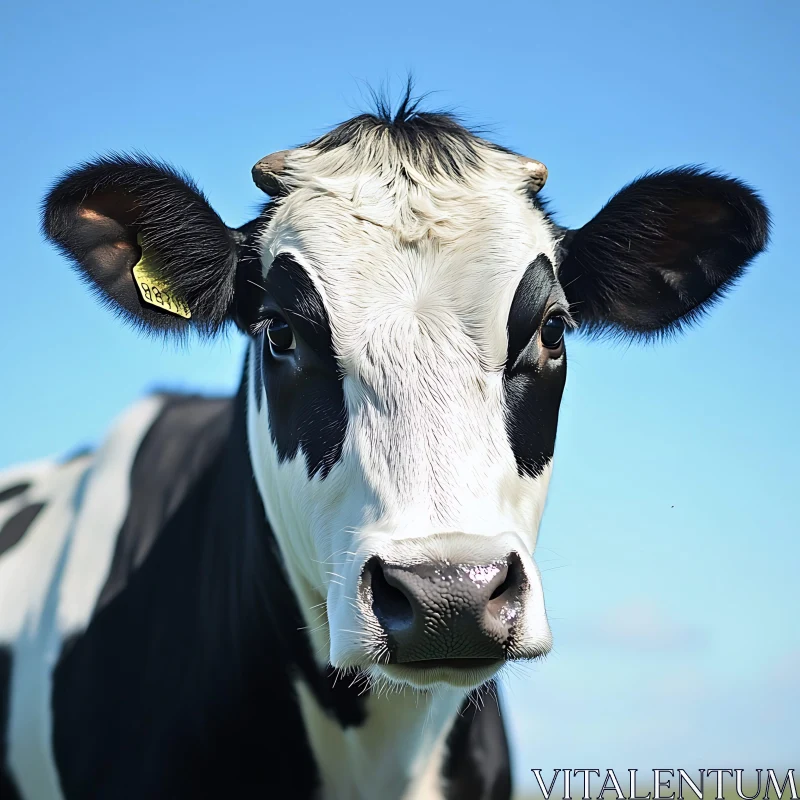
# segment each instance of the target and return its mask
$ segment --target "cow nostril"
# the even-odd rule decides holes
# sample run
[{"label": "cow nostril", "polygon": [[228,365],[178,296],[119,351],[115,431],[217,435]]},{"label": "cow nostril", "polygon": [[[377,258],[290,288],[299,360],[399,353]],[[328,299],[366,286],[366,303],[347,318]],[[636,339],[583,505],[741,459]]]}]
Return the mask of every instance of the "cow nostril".
[{"label": "cow nostril", "polygon": [[390,584],[385,575],[382,562],[377,558],[372,558],[366,565],[364,573],[364,585],[371,588],[373,612],[381,625],[387,632],[408,628],[413,623],[414,613],[411,603],[405,593],[400,589]]},{"label": "cow nostril", "polygon": [[491,601],[496,599],[512,589],[512,570],[507,569],[505,578],[494,590],[491,594],[489,600]]},{"label": "cow nostril", "polygon": [[505,575],[503,579],[493,590],[487,603],[487,608],[491,614],[497,614],[503,609],[519,601],[525,589],[526,581],[523,569],[518,555],[512,552],[508,557]]}]

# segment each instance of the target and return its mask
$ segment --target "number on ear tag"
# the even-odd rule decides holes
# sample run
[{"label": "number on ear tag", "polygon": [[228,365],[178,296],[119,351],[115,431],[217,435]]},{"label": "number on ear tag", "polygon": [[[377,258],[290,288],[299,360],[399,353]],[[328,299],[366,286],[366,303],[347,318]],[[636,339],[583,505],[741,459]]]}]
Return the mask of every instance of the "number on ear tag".
[{"label": "number on ear tag", "polygon": [[141,260],[132,268],[133,276],[143,302],[186,319],[191,319],[190,309],[184,300],[173,293],[164,280],[160,278],[152,262],[146,254],[142,244],[141,234],[136,238],[142,250]]}]

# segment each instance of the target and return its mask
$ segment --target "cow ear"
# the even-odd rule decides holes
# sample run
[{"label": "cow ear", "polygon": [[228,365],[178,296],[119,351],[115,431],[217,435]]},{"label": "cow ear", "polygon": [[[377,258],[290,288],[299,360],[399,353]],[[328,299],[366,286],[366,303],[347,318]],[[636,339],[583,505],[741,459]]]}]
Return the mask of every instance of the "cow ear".
[{"label": "cow ear", "polygon": [[216,332],[226,323],[233,300],[237,263],[235,233],[227,228],[191,180],[167,166],[147,158],[111,156],[82,165],[63,176],[44,199],[42,227],[46,236],[74,262],[81,276],[94,287],[103,300],[135,325],[150,330],[185,332],[190,326],[207,335]]},{"label": "cow ear", "polygon": [[567,233],[562,243],[563,253],[558,276],[581,328],[593,332],[608,330],[625,335],[648,336],[663,334],[692,322],[726,292],[741,275],[749,262],[767,245],[769,221],[767,209],[756,193],[740,181],[691,167],[645,175],[623,189],[584,227]]}]

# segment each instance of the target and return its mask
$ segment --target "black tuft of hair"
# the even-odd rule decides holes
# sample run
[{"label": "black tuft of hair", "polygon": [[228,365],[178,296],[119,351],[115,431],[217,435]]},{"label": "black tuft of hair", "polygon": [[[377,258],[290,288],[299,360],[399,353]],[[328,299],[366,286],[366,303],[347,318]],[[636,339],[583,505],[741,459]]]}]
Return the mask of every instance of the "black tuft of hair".
[{"label": "black tuft of hair", "polygon": [[502,149],[481,138],[480,131],[468,127],[452,110],[426,111],[421,108],[428,95],[414,95],[413,79],[409,77],[402,95],[396,104],[392,103],[387,91],[370,89],[373,110],[347,120],[306,146],[325,152],[352,145],[369,147],[370,142],[376,142],[384,137],[393,145],[402,160],[427,175],[448,177],[462,181],[468,172],[480,168],[482,148]]},{"label": "black tuft of hair", "polygon": [[372,115],[388,125],[402,125],[413,120],[415,116],[422,113],[421,106],[430,94],[414,95],[414,81],[413,76],[409,74],[402,94],[394,107],[388,88],[384,87],[377,89],[369,87],[368,91],[373,105]]}]

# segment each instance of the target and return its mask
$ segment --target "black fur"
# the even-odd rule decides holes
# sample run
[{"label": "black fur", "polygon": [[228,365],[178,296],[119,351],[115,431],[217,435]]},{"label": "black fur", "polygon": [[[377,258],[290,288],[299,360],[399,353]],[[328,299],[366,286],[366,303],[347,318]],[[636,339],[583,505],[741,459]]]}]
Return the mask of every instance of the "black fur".
[{"label": "black fur", "polygon": [[10,700],[10,688],[12,668],[12,656],[11,649],[5,646],[0,646],[0,800],[21,800],[18,792],[5,766],[7,762],[7,730],[9,718]]},{"label": "black fur", "polygon": [[30,483],[26,482],[12,485],[0,490],[0,503],[4,502],[24,493],[30,487]]},{"label": "black fur", "polygon": [[171,167],[144,156],[111,155],[80,166],[64,175],[47,195],[43,205],[42,230],[77,267],[79,274],[95,289],[103,301],[131,322],[146,329],[186,331],[187,320],[142,302],[131,271],[142,255],[136,236],[141,233],[144,248],[173,292],[184,299],[191,310],[193,327],[203,333],[214,333],[227,322],[234,294],[236,266],[236,243],[232,231],[227,228],[192,181]]},{"label": "black fur", "polygon": [[766,246],[770,227],[768,211],[756,193],[740,181],[693,167],[686,167],[646,175],[625,187],[584,227],[568,233],[562,243],[565,255],[559,266],[559,277],[570,302],[572,312],[584,330],[593,333],[606,331],[644,337],[676,331],[696,320],[730,289],[752,259]]},{"label": "black fur", "polygon": [[511,796],[511,768],[508,743],[502,718],[495,683],[491,682],[472,693],[465,701],[448,738],[448,755],[444,768],[446,800],[508,800]]},{"label": "black fur", "polygon": [[507,325],[509,344],[504,380],[506,393],[506,429],[520,474],[537,477],[553,457],[560,404],[566,379],[567,358],[565,353],[561,359],[542,358],[542,348],[539,338],[539,329],[547,313],[556,310],[566,311],[567,304],[563,292],[556,279],[552,264],[546,256],[540,255],[529,265],[518,286],[511,306]]},{"label": "black fur", "polygon": [[282,460],[294,458],[299,447],[304,452],[309,478],[318,473],[324,478],[340,457],[347,425],[342,378],[334,352],[328,315],[324,304],[306,271],[288,255],[280,254],[272,264],[264,281],[265,287],[261,316],[264,323],[277,313],[286,319],[295,333],[296,349],[290,354],[273,356],[265,333],[257,334],[254,347],[261,357],[256,372],[262,380],[268,403],[271,435]]},{"label": "black fur", "polygon": [[0,529],[0,555],[18,543],[23,537],[34,520],[44,507],[45,503],[36,503],[25,506],[7,519]]}]

